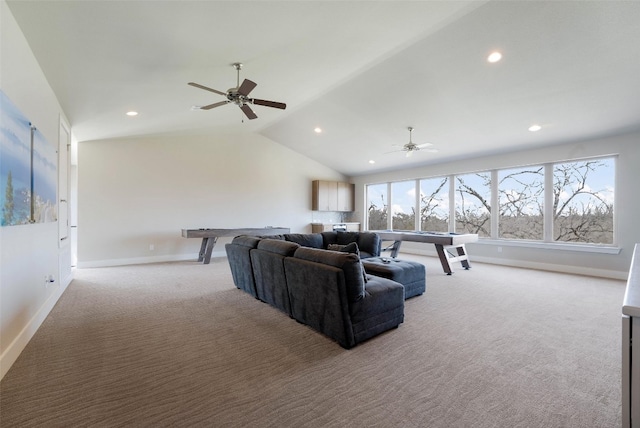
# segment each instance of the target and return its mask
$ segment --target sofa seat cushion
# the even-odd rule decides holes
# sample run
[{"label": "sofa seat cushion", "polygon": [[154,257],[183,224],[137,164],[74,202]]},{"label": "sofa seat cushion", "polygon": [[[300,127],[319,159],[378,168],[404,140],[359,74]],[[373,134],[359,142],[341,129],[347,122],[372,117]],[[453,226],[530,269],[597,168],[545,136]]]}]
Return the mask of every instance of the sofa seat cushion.
[{"label": "sofa seat cushion", "polygon": [[405,287],[405,299],[423,294],[426,289],[426,270],[424,265],[420,263],[412,261],[381,257],[376,257],[363,260],[364,268],[367,274],[387,278],[400,283]]},{"label": "sofa seat cushion", "polygon": [[321,249],[324,248],[323,244],[324,244],[322,235],[319,232],[314,234],[288,234],[284,235],[287,241],[294,242],[304,247],[315,248]]},{"label": "sofa seat cushion", "polygon": [[300,247],[294,252],[294,257],[313,262],[325,264],[342,269],[344,273],[345,282],[347,295],[350,303],[355,302],[363,298],[365,294],[365,285],[363,277],[362,265],[358,256],[354,254],[312,248]]}]

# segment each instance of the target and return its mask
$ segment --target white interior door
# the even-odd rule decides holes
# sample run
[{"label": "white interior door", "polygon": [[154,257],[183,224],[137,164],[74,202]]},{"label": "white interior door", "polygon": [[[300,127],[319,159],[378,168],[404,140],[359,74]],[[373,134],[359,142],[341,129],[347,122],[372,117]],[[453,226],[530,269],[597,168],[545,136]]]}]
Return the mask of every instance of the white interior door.
[{"label": "white interior door", "polygon": [[70,154],[70,132],[69,127],[61,118],[59,129],[58,162],[58,200],[59,247],[62,247],[69,244],[69,231],[70,227],[69,220],[69,176]]}]

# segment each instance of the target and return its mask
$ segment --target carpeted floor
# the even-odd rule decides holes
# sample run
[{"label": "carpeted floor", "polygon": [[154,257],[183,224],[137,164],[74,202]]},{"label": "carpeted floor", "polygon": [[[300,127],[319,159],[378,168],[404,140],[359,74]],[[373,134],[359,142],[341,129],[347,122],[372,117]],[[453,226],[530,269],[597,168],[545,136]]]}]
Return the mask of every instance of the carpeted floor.
[{"label": "carpeted floor", "polygon": [[75,279],[0,385],[0,426],[7,427],[386,427],[615,427],[621,425],[620,380],[621,306],[626,282],[473,263],[471,271],[457,270],[453,276],[444,276],[436,258],[401,255],[425,263],[428,273],[426,294],[406,301],[405,322],[398,328],[348,350],[234,287],[226,259],[215,259],[208,265],[186,262],[76,270]]}]

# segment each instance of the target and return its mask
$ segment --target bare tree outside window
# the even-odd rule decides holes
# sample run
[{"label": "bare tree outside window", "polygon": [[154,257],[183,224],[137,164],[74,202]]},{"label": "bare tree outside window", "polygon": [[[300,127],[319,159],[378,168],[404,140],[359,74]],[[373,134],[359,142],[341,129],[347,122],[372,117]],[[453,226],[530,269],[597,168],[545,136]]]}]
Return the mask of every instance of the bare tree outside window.
[{"label": "bare tree outside window", "polygon": [[368,218],[368,230],[383,230],[387,229],[387,205],[388,201],[387,188],[387,183],[371,185],[367,186]]},{"label": "bare tree outside window", "polygon": [[498,230],[500,238],[511,239],[542,240],[544,232],[544,166],[533,166],[523,168],[500,170],[498,174],[499,209]]},{"label": "bare tree outside window", "polygon": [[602,244],[613,244],[614,235],[613,222],[614,192],[615,175],[613,158],[575,162],[570,162],[553,165],[553,187],[554,241]]},{"label": "bare tree outside window", "polygon": [[412,180],[411,181],[395,182],[391,184],[391,195],[392,199],[391,203],[392,211],[392,230],[415,230],[415,196],[416,192],[415,185],[416,181]]},{"label": "bare tree outside window", "polygon": [[491,208],[490,204],[491,196],[491,176],[490,172],[477,173],[455,176],[455,229],[456,233],[470,233],[477,234],[481,237],[491,237]]},{"label": "bare tree outside window", "polygon": [[424,231],[443,232],[447,232],[449,227],[449,182],[448,177],[443,177],[439,178],[424,179],[420,181],[420,230]]}]

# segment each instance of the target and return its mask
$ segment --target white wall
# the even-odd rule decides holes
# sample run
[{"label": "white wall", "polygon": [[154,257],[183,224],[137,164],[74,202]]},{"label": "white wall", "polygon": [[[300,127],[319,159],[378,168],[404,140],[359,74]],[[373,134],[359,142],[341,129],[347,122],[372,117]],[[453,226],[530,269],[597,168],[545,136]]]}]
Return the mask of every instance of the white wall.
[{"label": "white wall", "polygon": [[[113,265],[167,260],[196,259],[200,246],[199,240],[181,238],[181,228],[225,228],[277,226],[290,228],[292,232],[310,233],[312,219],[311,202],[311,181],[315,179],[343,180],[342,175],[262,136],[251,134],[195,135],[142,137],[102,141],[80,142],[78,148],[78,267]],[[212,256],[225,256],[224,244],[232,238],[220,238]]]},{"label": "white wall", "polygon": [[[366,184],[417,178],[433,177],[533,164],[616,154],[620,156],[617,167],[616,199],[615,204],[620,254],[608,254],[567,250],[550,250],[546,248],[530,248],[510,245],[502,241],[467,245],[472,260],[483,261],[494,263],[616,278],[626,279],[635,242],[640,242],[640,193],[637,185],[640,181],[640,133],[636,132],[623,135],[536,149],[427,166],[416,168],[354,177],[350,180],[356,184],[356,201],[360,203],[361,208],[365,206],[365,188]],[[402,249],[435,255],[435,251],[418,244],[403,243]],[[364,223],[363,213],[358,219]],[[502,247],[502,252],[498,253],[498,246]]]},{"label": "white wall", "polygon": [[[69,248],[58,249],[58,223],[51,222],[40,224],[0,227],[0,378],[4,376],[71,280],[69,266],[63,266],[66,278],[60,278],[60,254]],[[0,0],[0,87],[17,108],[37,126],[49,143],[57,147],[59,122],[62,110],[56,98],[4,0]],[[55,283],[45,286],[44,276],[53,275]]]}]

